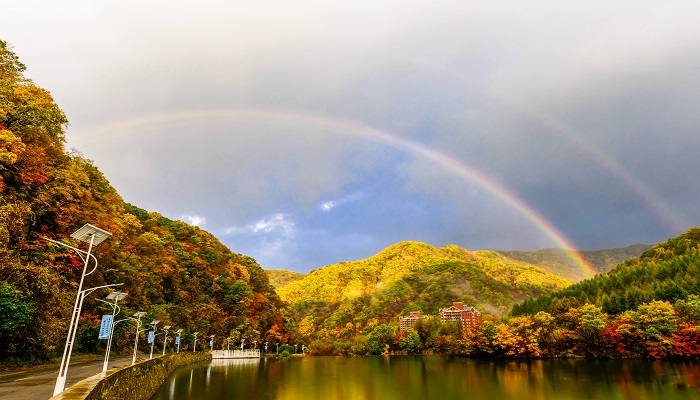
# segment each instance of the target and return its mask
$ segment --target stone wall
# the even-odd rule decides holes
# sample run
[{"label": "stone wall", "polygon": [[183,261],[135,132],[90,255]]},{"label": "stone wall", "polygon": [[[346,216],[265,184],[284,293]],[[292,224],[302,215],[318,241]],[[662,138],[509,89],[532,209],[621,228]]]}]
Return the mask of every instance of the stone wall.
[{"label": "stone wall", "polygon": [[149,399],[160,387],[174,370],[181,366],[201,361],[211,360],[211,354],[207,352],[199,352],[195,353],[187,352],[188,353],[170,354],[150,360],[144,361],[108,372],[105,377],[101,379],[100,374],[82,381],[60,394],[51,398],[51,400],[104,400],[108,399],[135,400]]}]

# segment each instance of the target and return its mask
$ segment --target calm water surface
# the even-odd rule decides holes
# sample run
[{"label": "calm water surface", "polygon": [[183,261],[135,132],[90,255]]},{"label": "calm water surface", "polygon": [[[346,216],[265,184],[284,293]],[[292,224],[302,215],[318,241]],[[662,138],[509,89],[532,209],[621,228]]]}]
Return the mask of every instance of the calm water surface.
[{"label": "calm water surface", "polygon": [[286,360],[220,360],[183,367],[172,374],[151,400],[179,399],[232,399],[255,400],[260,399],[301,400],[317,399],[340,400],[363,399],[464,399],[477,400],[522,399],[632,399],[636,400],[657,399],[700,399],[700,363],[676,363],[643,361],[539,360],[523,361],[481,360],[436,356],[408,356],[378,357],[311,357]]}]

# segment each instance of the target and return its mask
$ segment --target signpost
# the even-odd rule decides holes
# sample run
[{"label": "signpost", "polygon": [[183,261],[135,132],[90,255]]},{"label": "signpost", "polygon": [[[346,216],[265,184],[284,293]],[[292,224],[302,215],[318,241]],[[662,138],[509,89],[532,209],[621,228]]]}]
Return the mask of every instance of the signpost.
[{"label": "signpost", "polygon": [[106,340],[109,339],[110,330],[113,319],[113,315],[103,315],[99,331],[98,339],[102,340]]}]

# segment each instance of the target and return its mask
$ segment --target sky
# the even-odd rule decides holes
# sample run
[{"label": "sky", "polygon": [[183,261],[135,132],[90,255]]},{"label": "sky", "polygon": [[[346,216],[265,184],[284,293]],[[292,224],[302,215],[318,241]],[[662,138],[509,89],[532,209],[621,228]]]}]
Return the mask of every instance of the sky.
[{"label": "sky", "polygon": [[467,249],[532,250],[552,247],[591,250],[662,242],[700,223],[700,4],[696,1],[481,1],[477,0],[332,2],[316,0],[83,1],[11,0],[4,2],[0,34],[27,67],[26,75],[51,93],[68,118],[67,145],[93,161],[127,202],[208,230],[232,250],[255,258],[263,268],[306,272],[327,265],[370,257],[389,245],[410,239],[440,247],[451,243]]}]

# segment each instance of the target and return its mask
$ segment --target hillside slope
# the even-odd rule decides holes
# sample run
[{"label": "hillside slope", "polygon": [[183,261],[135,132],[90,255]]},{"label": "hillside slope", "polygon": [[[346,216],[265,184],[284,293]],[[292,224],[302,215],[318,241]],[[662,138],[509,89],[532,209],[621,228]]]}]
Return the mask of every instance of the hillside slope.
[{"label": "hillside slope", "polygon": [[278,290],[281,298],[289,303],[300,319],[300,331],[307,337],[319,339],[348,339],[379,324],[396,321],[397,316],[416,310],[435,315],[440,307],[450,305],[452,301],[463,301],[467,304],[476,306],[484,312],[502,316],[514,302],[566,287],[571,283],[531,265],[514,262],[493,251],[470,252],[453,245],[438,249],[426,244],[414,242],[403,242],[387,248],[376,255],[364,260],[331,265],[312,272],[302,279],[291,283]]}]

